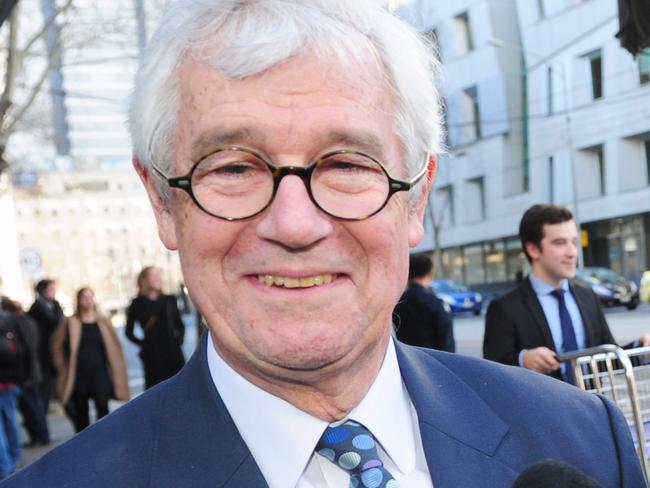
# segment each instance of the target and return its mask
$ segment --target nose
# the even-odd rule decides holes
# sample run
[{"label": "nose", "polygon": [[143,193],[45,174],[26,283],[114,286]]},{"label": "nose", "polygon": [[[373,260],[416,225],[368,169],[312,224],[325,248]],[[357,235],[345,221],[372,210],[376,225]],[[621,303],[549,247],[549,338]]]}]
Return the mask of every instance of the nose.
[{"label": "nose", "polygon": [[571,256],[577,256],[578,254],[578,245],[580,245],[576,242],[570,242],[568,248],[568,254]]},{"label": "nose", "polygon": [[331,234],[333,230],[331,218],[318,209],[310,198],[305,185],[301,178],[295,175],[287,175],[282,179],[272,203],[263,213],[258,221],[256,228],[257,235],[263,239],[276,242],[289,249],[299,249],[307,247],[317,242]]}]

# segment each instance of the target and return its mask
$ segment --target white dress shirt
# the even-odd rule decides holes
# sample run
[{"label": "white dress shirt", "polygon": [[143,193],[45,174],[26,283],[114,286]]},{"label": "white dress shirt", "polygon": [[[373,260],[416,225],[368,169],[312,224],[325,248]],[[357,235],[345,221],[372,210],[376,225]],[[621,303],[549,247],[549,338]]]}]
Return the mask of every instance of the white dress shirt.
[{"label": "white dress shirt", "polygon": [[[314,449],[328,423],[305,412],[249,382],[230,367],[215,350],[212,338],[208,335],[207,359],[212,379],[240,434],[247,445],[270,488],[337,488],[348,486],[350,477],[348,473],[322,456],[314,453]],[[394,345],[391,338],[381,370],[364,398],[346,417],[358,421],[368,428],[379,442],[379,454],[385,466],[404,488],[431,488],[432,484],[427,466],[417,421],[417,415],[401,378]]]}]

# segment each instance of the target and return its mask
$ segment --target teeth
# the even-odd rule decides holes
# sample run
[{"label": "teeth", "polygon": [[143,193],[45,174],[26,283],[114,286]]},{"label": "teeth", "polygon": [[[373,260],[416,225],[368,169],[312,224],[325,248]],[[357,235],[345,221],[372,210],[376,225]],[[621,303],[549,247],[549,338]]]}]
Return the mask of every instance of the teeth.
[{"label": "teeth", "polygon": [[258,281],[265,284],[267,286],[278,286],[288,288],[307,288],[331,283],[336,277],[336,275],[328,274],[299,278],[295,278],[270,275],[258,275]]}]

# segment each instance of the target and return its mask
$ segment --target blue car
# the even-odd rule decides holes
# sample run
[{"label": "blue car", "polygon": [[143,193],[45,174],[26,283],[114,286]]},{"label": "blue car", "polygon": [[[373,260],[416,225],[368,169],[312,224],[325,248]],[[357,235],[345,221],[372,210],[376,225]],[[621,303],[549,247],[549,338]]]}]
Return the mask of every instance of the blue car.
[{"label": "blue car", "polygon": [[434,280],[431,286],[433,290],[440,299],[449,305],[453,314],[471,311],[475,315],[480,315],[482,310],[483,300],[481,294],[468,289],[466,286],[455,282],[451,280]]}]

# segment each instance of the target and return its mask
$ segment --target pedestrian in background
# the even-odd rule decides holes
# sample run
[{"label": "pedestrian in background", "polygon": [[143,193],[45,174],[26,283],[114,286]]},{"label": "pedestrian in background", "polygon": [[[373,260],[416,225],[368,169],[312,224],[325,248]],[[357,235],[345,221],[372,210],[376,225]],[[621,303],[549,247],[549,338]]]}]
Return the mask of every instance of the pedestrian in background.
[{"label": "pedestrian in background", "polygon": [[30,362],[28,348],[23,337],[16,317],[0,308],[0,479],[3,479],[13,473],[20,458],[21,453],[18,428],[16,417],[17,402],[20,394],[20,384],[29,372],[29,366]]},{"label": "pedestrian in background", "polygon": [[410,255],[409,262],[409,273],[408,286],[394,310],[394,320],[397,339],[407,344],[451,352],[455,352],[455,342],[453,332],[453,322],[447,305],[445,309],[445,303],[437,297],[431,286],[434,276],[434,267],[430,256],[423,254]]},{"label": "pedestrian in background", "polygon": [[108,403],[110,398],[125,401],[130,398],[125,362],[119,339],[110,321],[105,317],[98,313],[92,289],[83,286],[77,293],[77,302],[75,314],[61,323],[53,337],[52,348],[55,365],[59,371],[56,388],[57,395],[74,425],[76,433],[82,430],[90,424],[89,401],[93,399],[97,420],[108,414]]},{"label": "pedestrian in background", "polygon": [[51,346],[51,341],[52,335],[64,317],[62,309],[59,303],[56,299],[56,284],[54,280],[47,278],[39,281],[35,288],[36,294],[36,298],[28,312],[37,324],[39,336],[39,359],[41,370],[42,378],[38,386],[43,404],[44,411],[44,415],[46,415],[53,392],[53,387],[56,375],[56,370],[52,361]]},{"label": "pedestrian in background", "polygon": [[[175,296],[162,293],[161,277],[158,269],[152,266],[144,268],[138,275],[137,282],[139,293],[132,301],[128,309],[125,333],[127,339],[141,347],[139,355],[143,364],[146,390],[160,382],[174,375],[181,369],[185,362],[181,347],[183,342],[184,334],[184,327],[177,304]],[[136,322],[143,333],[140,337],[135,335],[135,326]]]},{"label": "pedestrian in background", "polygon": [[[604,344],[616,344],[597,297],[593,291],[573,282],[577,270],[579,238],[577,228],[570,210],[562,206],[536,204],[527,210],[520,221],[519,234],[522,247],[531,266],[530,273],[513,291],[491,302],[486,315],[483,353],[485,358],[510,365],[516,365],[569,382],[574,383],[572,371],[558,361],[557,354],[570,352]],[[645,334],[624,348],[650,345],[650,335]]]},{"label": "pedestrian in background", "polygon": [[40,390],[38,386],[42,380],[41,367],[39,359],[38,334],[38,327],[32,318],[24,312],[20,303],[3,296],[0,301],[0,307],[6,312],[15,317],[26,346],[29,359],[29,372],[25,374],[20,386],[21,392],[18,405],[30,440],[23,447],[34,447],[48,445],[50,441],[49,430]]}]

